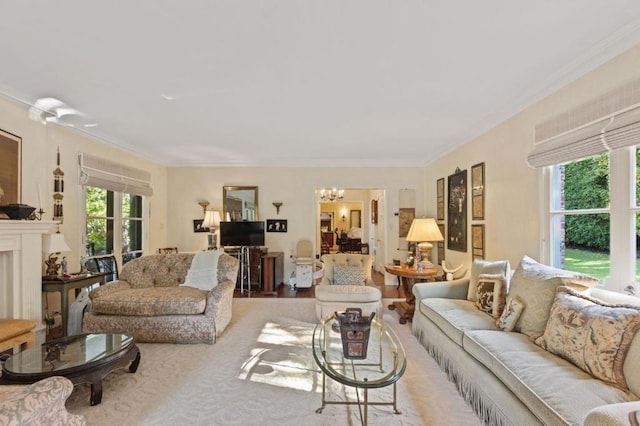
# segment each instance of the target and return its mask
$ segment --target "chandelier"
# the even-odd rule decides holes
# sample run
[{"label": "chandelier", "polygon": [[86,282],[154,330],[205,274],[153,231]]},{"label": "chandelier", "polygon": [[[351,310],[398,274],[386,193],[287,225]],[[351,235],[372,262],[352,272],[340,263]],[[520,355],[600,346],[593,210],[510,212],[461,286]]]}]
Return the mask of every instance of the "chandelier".
[{"label": "chandelier", "polygon": [[340,190],[339,190],[335,188],[329,190],[325,189],[321,189],[320,192],[320,199],[323,201],[328,201],[333,202],[338,200],[342,200],[344,197],[344,190],[340,189]]}]

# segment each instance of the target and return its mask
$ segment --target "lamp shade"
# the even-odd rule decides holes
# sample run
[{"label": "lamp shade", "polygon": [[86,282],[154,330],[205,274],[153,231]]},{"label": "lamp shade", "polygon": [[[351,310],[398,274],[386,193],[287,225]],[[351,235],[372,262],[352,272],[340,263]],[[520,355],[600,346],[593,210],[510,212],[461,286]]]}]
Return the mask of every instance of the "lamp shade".
[{"label": "lamp shade", "polygon": [[413,221],[407,235],[406,240],[412,242],[444,241],[444,237],[440,231],[434,218],[415,218]]},{"label": "lamp shade", "polygon": [[58,233],[44,235],[43,244],[43,251],[49,254],[54,253],[67,252],[71,251],[64,239],[63,234],[56,232]]},{"label": "lamp shade", "polygon": [[218,227],[221,221],[221,216],[219,211],[210,210],[206,210],[203,222],[203,227],[208,228],[214,228]]}]

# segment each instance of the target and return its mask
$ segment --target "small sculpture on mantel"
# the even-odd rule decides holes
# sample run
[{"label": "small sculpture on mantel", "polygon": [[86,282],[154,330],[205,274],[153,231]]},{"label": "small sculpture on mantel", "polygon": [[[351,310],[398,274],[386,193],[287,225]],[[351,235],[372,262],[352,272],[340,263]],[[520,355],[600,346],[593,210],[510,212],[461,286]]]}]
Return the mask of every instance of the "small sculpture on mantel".
[{"label": "small sculpture on mantel", "polygon": [[53,192],[54,204],[53,219],[58,221],[63,222],[63,207],[62,203],[64,188],[64,173],[60,167],[60,152],[58,146],[57,155],[57,168],[53,171],[54,179],[54,194]]}]

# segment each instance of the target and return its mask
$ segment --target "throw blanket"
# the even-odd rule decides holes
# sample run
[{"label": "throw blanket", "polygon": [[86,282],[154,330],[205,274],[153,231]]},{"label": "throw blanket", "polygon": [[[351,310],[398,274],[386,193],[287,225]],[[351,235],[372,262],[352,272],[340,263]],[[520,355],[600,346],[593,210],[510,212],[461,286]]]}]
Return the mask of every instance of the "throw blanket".
[{"label": "throw blanket", "polygon": [[207,251],[197,252],[194,256],[189,270],[185,279],[184,286],[189,286],[208,291],[216,287],[218,283],[217,276],[218,261],[219,257],[223,252],[222,250],[215,250],[211,251]]}]

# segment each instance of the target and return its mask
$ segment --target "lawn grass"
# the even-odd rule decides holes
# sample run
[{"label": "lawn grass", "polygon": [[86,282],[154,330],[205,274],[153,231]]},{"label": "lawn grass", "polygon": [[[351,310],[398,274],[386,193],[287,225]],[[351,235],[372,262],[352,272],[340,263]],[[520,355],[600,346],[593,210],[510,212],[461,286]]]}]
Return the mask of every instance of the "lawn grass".
[{"label": "lawn grass", "polygon": [[606,253],[568,248],[565,251],[565,262],[564,269],[572,271],[579,272],[593,276],[601,280],[609,275],[610,267],[610,255]]}]

